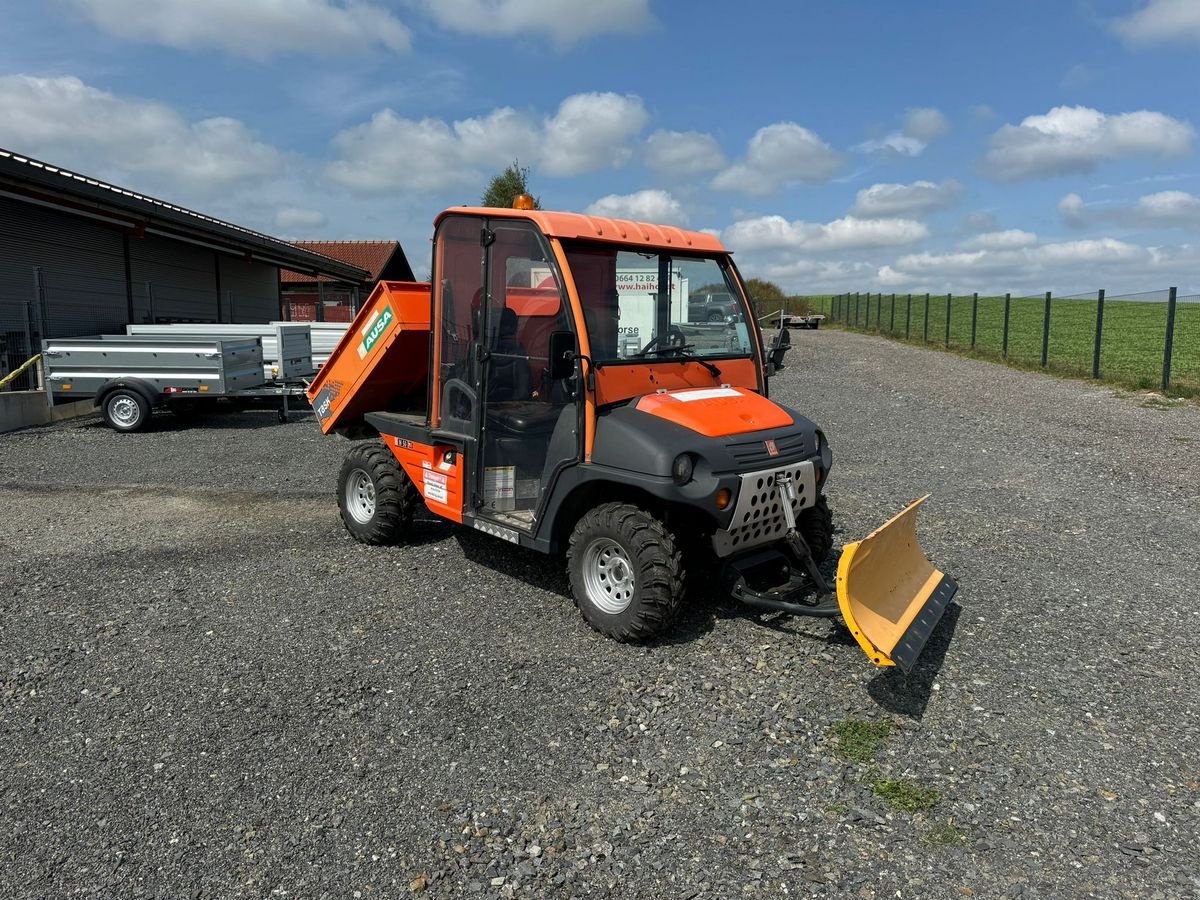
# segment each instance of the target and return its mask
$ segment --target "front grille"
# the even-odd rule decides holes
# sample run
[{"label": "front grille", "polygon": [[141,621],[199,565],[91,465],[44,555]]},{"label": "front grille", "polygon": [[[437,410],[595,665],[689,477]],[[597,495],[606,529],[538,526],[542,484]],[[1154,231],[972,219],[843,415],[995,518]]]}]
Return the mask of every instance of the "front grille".
[{"label": "front grille", "polygon": [[768,452],[765,441],[761,438],[749,441],[733,442],[726,445],[729,452],[736,463],[740,466],[789,462],[814,454],[817,448],[800,433],[793,433],[774,439],[778,455],[773,457]]}]

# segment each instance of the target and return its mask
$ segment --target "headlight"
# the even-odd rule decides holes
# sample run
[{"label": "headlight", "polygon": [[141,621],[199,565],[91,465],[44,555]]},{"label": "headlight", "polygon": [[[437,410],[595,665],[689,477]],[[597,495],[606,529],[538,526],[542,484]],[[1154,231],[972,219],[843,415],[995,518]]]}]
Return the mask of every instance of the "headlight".
[{"label": "headlight", "polygon": [[672,468],[672,477],[675,483],[681,486],[687,483],[691,480],[694,468],[694,464],[690,455],[686,453],[682,453],[675,458]]}]

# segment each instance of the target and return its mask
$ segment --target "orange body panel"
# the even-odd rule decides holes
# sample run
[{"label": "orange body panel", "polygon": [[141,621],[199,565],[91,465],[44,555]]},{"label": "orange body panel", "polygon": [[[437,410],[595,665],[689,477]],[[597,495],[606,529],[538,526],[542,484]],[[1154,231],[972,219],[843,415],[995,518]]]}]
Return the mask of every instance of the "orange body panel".
[{"label": "orange body panel", "polygon": [[708,437],[719,437],[788,426],[795,421],[786,412],[767,398],[743,388],[716,388],[692,389],[645,396],[635,405],[638,410],[649,413]]},{"label": "orange body panel", "polygon": [[[385,442],[419,491],[431,512],[461,524],[464,504],[463,463],[461,456],[454,447],[442,445],[428,445],[386,435]],[[448,455],[453,455],[453,463],[448,459]]]},{"label": "orange body panel", "polygon": [[367,412],[404,408],[411,409],[424,407],[428,364],[429,340],[430,287],[429,283],[385,282],[378,284],[327,361],[308,388],[307,393],[323,432],[353,425]]},{"label": "orange body panel", "polygon": [[688,388],[711,388],[726,384],[754,391],[758,390],[758,371],[753,359],[716,360],[722,374],[716,378],[700,364],[693,362],[648,363],[643,365],[616,365],[602,366],[596,370],[597,402],[602,405],[662,390],[674,390]]}]

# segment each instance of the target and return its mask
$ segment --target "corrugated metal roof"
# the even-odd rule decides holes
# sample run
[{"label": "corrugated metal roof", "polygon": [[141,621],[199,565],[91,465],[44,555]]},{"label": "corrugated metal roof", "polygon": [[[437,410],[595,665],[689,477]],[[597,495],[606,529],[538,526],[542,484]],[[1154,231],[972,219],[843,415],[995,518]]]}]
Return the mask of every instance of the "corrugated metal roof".
[{"label": "corrugated metal roof", "polygon": [[0,192],[31,202],[64,201],[49,204],[78,214],[111,219],[134,230],[143,229],[179,239],[197,241],[254,258],[266,263],[296,270],[329,275],[343,280],[360,281],[368,277],[365,270],[338,259],[300,248],[286,241],[14,152],[0,147]]},{"label": "corrugated metal roof", "polygon": [[[384,277],[385,270],[399,270],[386,274],[390,280],[409,281],[413,279],[412,270],[398,241],[293,241],[295,246],[339,260],[368,271],[368,278],[364,280],[374,283]],[[304,284],[332,280],[325,276],[314,276],[309,274],[285,270],[280,275],[283,284]]]}]

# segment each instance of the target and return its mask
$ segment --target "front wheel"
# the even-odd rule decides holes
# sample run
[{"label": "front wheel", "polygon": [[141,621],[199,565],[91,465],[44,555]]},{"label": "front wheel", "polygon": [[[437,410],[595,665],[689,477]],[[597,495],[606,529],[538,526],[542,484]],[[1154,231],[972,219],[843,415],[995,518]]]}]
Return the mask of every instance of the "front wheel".
[{"label": "front wheel", "polygon": [[400,540],[410,527],[419,499],[417,490],[392,453],[379,442],[365,442],[354,447],[347,455],[339,472],[338,497],[342,521],[353,538],[361,543],[372,545],[392,544]]},{"label": "front wheel", "polygon": [[797,528],[807,543],[816,563],[820,564],[828,558],[833,548],[833,527],[831,510],[824,495],[818,495],[814,505],[801,510],[797,517]]},{"label": "front wheel", "polygon": [[673,621],[680,607],[684,588],[684,574],[680,552],[672,535],[662,522],[644,510],[627,503],[607,503],[592,509],[578,521],[570,538],[567,554],[568,572],[574,598],[584,618],[592,628],[616,640],[628,642],[645,641],[663,632]]}]

